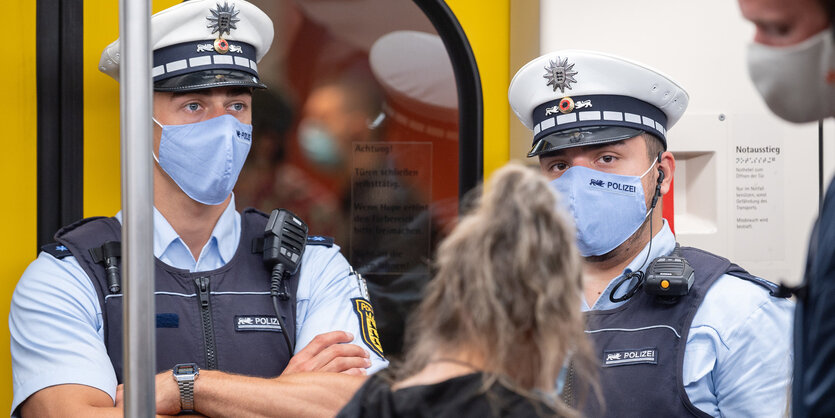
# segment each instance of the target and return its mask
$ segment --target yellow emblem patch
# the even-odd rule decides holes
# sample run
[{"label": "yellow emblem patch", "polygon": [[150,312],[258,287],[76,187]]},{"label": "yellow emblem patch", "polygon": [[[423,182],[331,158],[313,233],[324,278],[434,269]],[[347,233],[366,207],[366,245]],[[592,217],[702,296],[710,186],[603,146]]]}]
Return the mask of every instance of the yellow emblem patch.
[{"label": "yellow emblem patch", "polygon": [[359,326],[363,342],[372,350],[380,356],[384,357],[383,351],[376,325],[373,308],[368,300],[361,298],[351,299],[355,313],[356,313],[359,321]]}]

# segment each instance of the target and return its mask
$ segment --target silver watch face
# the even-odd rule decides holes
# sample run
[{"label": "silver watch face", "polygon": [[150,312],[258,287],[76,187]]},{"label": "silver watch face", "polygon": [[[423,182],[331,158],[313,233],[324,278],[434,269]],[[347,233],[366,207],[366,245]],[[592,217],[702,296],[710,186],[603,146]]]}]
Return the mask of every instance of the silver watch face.
[{"label": "silver watch face", "polygon": [[199,369],[196,364],[190,363],[192,364],[180,364],[175,366],[173,370],[174,377],[178,381],[193,381],[199,373]]}]

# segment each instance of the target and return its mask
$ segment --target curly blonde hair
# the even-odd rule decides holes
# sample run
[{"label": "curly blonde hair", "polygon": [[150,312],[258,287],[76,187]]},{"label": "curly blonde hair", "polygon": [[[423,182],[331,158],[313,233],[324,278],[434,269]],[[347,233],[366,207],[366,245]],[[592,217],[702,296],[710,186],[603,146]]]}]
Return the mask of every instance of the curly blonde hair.
[{"label": "curly blonde hair", "polygon": [[574,245],[574,231],[567,217],[558,207],[557,197],[545,178],[537,171],[515,164],[510,164],[497,171],[485,187],[485,192],[471,213],[463,217],[450,235],[441,243],[436,256],[437,273],[425,290],[425,296],[415,313],[407,333],[409,350],[397,376],[403,378],[413,375],[437,358],[438,353],[473,352],[482,363],[486,376],[484,389],[498,381],[520,394],[547,402],[561,415],[572,416],[578,413],[552,396],[542,397],[541,393],[554,393],[555,383],[564,364],[570,359],[574,373],[585,381],[595,382],[596,369],[584,328],[584,319],[581,311],[582,285],[581,260]]}]

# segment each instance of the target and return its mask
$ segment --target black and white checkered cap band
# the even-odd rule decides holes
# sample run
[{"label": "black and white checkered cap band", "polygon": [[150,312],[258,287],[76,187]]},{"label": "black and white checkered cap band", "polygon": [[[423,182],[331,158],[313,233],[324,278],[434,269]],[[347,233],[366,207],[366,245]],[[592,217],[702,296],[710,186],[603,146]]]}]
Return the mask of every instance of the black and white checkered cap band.
[{"label": "black and white checkered cap band", "polygon": [[217,53],[214,48],[214,40],[205,40],[182,43],[158,49],[153,52],[153,64],[152,73],[154,82],[160,81],[176,76],[199,71],[218,69],[237,70],[245,72],[257,77],[256,57],[255,48],[247,43],[232,41],[227,41],[230,49],[224,54]]},{"label": "black and white checkered cap band", "polygon": [[542,138],[554,133],[571,129],[594,126],[620,126],[643,130],[659,137],[662,141],[666,142],[666,131],[667,117],[660,109],[646,102],[629,96],[607,95],[588,95],[584,96],[566,96],[573,101],[573,109],[564,113],[567,108],[564,102],[561,111],[561,103],[565,98],[558,99],[541,104],[534,109],[533,116],[534,145]]}]

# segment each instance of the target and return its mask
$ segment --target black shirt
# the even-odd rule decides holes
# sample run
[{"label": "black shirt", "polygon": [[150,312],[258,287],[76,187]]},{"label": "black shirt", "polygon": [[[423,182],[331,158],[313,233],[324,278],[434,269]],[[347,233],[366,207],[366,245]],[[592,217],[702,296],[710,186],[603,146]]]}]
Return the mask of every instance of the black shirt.
[{"label": "black shirt", "polygon": [[486,392],[482,391],[483,376],[480,372],[456,377],[435,384],[406,387],[393,392],[389,383],[376,375],[369,378],[344,408],[340,412],[336,417],[447,417],[451,418],[474,417],[517,417],[556,416],[555,411],[542,402],[530,399],[510,390],[499,383],[493,384]]}]

